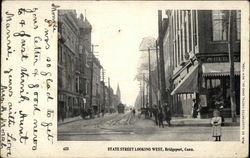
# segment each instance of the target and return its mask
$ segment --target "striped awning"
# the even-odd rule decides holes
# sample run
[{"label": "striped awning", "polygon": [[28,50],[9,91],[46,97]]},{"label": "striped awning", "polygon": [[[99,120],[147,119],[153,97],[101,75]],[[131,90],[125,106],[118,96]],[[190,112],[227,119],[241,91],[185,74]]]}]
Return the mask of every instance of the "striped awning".
[{"label": "striped awning", "polygon": [[[211,77],[218,76],[229,76],[230,74],[230,63],[226,62],[228,63],[203,63],[202,66],[202,73],[203,77],[208,77],[213,76]],[[240,64],[239,62],[235,62],[234,65],[234,74],[236,75],[240,75]]]},{"label": "striped awning", "polygon": [[194,66],[193,68],[183,79],[171,93],[171,95],[185,93],[189,93],[198,92],[198,65]]}]

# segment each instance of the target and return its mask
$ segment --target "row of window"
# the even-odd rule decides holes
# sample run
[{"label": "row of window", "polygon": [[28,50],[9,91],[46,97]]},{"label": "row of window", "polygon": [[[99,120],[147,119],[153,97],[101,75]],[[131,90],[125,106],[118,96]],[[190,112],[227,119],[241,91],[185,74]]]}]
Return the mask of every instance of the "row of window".
[{"label": "row of window", "polygon": [[193,47],[197,45],[197,39],[198,41],[197,34],[197,11],[193,10],[172,10],[171,15],[170,21],[170,25],[172,26],[170,31],[172,35],[173,43],[173,48],[172,46],[173,51],[174,67],[176,67],[183,61],[187,60],[189,57],[189,53],[192,52],[194,53],[195,47]]},{"label": "row of window", "polygon": [[[172,10],[170,14],[170,36],[173,41],[172,53],[173,59],[173,65],[174,67],[178,67],[181,63],[182,62],[189,59],[191,54],[195,54],[198,49],[198,44],[197,44],[199,39],[198,36],[198,15],[199,11],[195,10]],[[228,27],[229,11],[221,10],[213,10],[212,12],[211,10],[212,30],[212,41],[227,41],[228,37],[227,38],[228,33],[227,29]],[[236,16],[236,30],[237,40],[240,40],[240,31],[241,23],[240,25],[241,17],[241,13],[238,9]]]},{"label": "row of window", "polygon": [[[226,41],[228,38],[228,29],[229,11],[227,10],[215,10],[213,11],[212,12],[213,33],[213,41]],[[241,22],[241,12],[242,11],[238,10],[236,12],[236,39],[239,40],[240,40]]]}]

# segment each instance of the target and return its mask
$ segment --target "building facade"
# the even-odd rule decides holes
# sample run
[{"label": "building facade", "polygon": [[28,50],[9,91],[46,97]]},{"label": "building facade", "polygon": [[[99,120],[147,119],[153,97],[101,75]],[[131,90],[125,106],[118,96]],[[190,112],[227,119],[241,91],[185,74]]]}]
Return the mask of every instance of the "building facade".
[{"label": "building facade", "polygon": [[96,114],[100,112],[101,106],[100,100],[101,96],[100,75],[100,71],[102,67],[99,60],[95,56],[93,53],[91,41],[91,33],[92,27],[88,20],[81,13],[78,18],[75,10],[59,10],[58,13],[58,115],[58,119],[63,118],[72,117],[80,115],[81,109],[87,111],[90,109]]},{"label": "building facade", "polygon": [[[163,48],[165,65],[166,83],[169,99],[173,113],[178,116],[188,116],[192,115],[192,99],[198,99],[200,103],[200,113],[202,117],[210,117],[215,106],[215,102],[218,101],[222,102],[224,107],[223,110],[229,117],[231,112],[230,97],[230,69],[228,45],[228,27],[229,11],[223,10],[167,10],[166,13],[168,18],[162,20],[163,34]],[[236,95],[236,111],[239,115],[240,99],[240,17],[240,11],[236,11],[235,21],[236,23],[234,30],[235,38],[233,41],[234,45],[233,49],[234,55],[234,64]]]},{"label": "building facade", "polygon": [[80,71],[79,60],[80,60],[79,53],[79,33],[78,20],[76,17],[76,11],[63,10],[58,13],[59,20],[58,24],[59,26],[58,30],[59,34],[58,47],[58,100],[58,107],[60,112],[64,112],[65,117],[72,117],[78,115],[78,111],[80,99],[79,84],[80,75]]}]

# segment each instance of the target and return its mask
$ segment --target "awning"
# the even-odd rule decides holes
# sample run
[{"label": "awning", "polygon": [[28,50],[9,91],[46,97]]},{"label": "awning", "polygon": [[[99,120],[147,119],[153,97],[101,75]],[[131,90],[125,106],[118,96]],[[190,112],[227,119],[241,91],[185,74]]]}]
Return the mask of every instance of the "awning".
[{"label": "awning", "polygon": [[[230,74],[230,63],[226,62],[228,63],[203,63],[202,66],[202,72],[204,73],[202,73],[204,77],[209,76],[229,76]],[[234,69],[235,75],[240,75],[240,64],[239,62],[235,62],[234,65]]]},{"label": "awning", "polygon": [[171,95],[183,93],[189,93],[198,92],[198,65],[196,65],[183,79],[171,93]]}]

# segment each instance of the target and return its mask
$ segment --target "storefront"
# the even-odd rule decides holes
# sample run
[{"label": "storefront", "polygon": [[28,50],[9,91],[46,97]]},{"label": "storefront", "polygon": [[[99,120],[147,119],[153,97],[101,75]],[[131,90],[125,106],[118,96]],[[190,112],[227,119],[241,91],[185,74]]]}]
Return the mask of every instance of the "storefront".
[{"label": "storefront", "polygon": [[[192,116],[192,109],[193,99],[199,99],[200,107],[199,109],[201,118],[212,117],[212,113],[218,103],[223,107],[222,112],[225,117],[231,117],[230,87],[230,64],[227,62],[220,63],[204,63],[201,65],[193,65],[186,69],[186,74],[181,79],[181,72],[179,76],[173,83],[177,83],[171,93],[173,102],[174,110],[180,116]],[[240,63],[236,61],[234,66],[235,84],[235,90],[236,108],[236,112],[239,116],[240,108]],[[201,83],[198,82],[201,81]]]},{"label": "storefront", "polygon": [[[202,87],[204,90],[201,94],[205,94],[207,103],[207,105],[203,105],[201,109],[201,114],[206,115],[204,114],[208,114],[208,118],[212,116],[212,112],[216,107],[216,103],[221,105],[222,107],[223,105],[222,112],[225,117],[231,117],[231,111],[230,90],[230,64],[228,63],[204,63],[202,66]],[[240,64],[238,61],[234,66],[235,84],[236,114],[239,115],[240,109]]]}]

